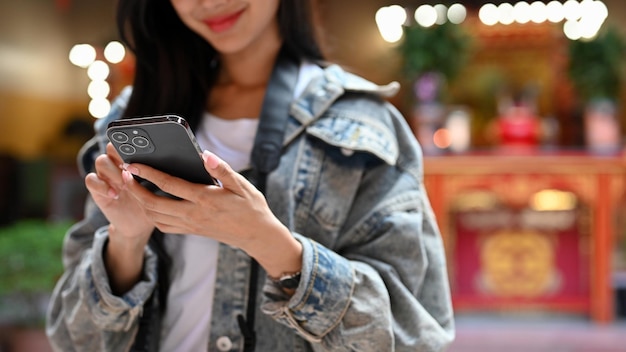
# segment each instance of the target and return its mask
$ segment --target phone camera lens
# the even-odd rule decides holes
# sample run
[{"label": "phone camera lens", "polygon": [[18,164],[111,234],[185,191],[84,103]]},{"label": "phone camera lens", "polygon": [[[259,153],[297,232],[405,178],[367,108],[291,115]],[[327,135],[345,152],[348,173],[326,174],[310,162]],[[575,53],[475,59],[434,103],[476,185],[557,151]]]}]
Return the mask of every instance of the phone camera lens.
[{"label": "phone camera lens", "polygon": [[148,147],[149,143],[148,139],[144,137],[138,136],[139,137],[134,137],[132,140],[133,145],[139,148],[144,148]]},{"label": "phone camera lens", "polygon": [[126,143],[129,139],[129,138],[125,133],[121,132],[114,132],[111,136],[111,137],[115,142],[122,143]]},{"label": "phone camera lens", "polygon": [[120,152],[121,152],[127,155],[132,155],[136,153],[136,148],[133,146],[129,144],[122,144],[119,148]]}]

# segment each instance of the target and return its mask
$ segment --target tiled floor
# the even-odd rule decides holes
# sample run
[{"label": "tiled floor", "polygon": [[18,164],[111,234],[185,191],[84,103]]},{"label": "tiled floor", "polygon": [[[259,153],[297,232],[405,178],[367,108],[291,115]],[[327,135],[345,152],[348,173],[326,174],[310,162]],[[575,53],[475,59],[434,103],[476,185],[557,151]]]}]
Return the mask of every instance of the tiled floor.
[{"label": "tiled floor", "polygon": [[626,352],[626,321],[620,321],[607,325],[600,325],[594,324],[585,319],[558,317],[529,317],[457,316],[457,339],[447,352]]}]

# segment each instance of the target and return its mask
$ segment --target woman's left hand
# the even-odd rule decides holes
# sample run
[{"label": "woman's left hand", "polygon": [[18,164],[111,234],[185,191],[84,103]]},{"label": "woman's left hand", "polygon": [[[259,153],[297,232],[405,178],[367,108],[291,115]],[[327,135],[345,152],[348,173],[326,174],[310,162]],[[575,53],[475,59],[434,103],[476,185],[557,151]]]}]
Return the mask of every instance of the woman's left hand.
[{"label": "woman's left hand", "polygon": [[211,175],[219,180],[222,186],[195,184],[159,171],[146,165],[138,164],[125,165],[126,170],[153,183],[163,191],[182,199],[177,200],[153,194],[131,177],[125,179],[128,189],[144,208],[148,217],[155,223],[157,228],[165,233],[190,234],[202,235],[241,249],[253,257],[263,266],[270,276],[279,276],[284,273],[300,271],[302,251],[302,247],[286,227],[272,213],[262,193],[241,175],[233,170],[229,165],[210,152],[205,151],[202,156],[207,170]]}]

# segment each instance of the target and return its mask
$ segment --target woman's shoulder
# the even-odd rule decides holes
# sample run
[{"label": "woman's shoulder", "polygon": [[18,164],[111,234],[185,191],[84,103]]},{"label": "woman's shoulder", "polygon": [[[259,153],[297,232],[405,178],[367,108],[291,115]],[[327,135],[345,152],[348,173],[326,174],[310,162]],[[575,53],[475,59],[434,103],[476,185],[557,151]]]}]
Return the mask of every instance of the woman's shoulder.
[{"label": "woman's shoulder", "polygon": [[389,113],[389,105],[386,99],[396,95],[400,87],[399,82],[393,82],[381,85],[372,82],[356,74],[349,72],[339,65],[333,63],[317,65],[316,70],[303,70],[303,72],[316,72],[309,75],[308,83],[304,89],[296,94],[297,98],[295,102],[296,110],[304,115],[298,117],[303,123],[329,113],[341,110],[347,110],[353,113],[369,113],[377,116],[381,114],[385,115]]},{"label": "woman's shoulder", "polygon": [[399,154],[399,136],[408,134],[407,127],[401,114],[386,98],[395,94],[399,90],[399,85],[396,81],[385,85],[378,85],[362,77],[347,71],[337,65],[331,65],[323,68],[323,72],[308,88],[308,95],[301,96],[299,107],[309,109],[310,116],[319,116],[307,129],[308,133],[332,145],[347,149],[368,152],[389,164],[395,164]]},{"label": "woman's shoulder", "polygon": [[325,68],[325,76],[327,84],[331,85],[340,85],[342,93],[338,97],[328,108],[327,114],[333,115],[337,114],[355,119],[367,124],[373,123],[377,125],[382,124],[390,128],[394,125],[393,120],[399,118],[403,118],[399,112],[387,99],[395,95],[399,91],[400,87],[399,83],[394,81],[384,85],[380,85],[366,79],[356,74],[350,72],[337,65],[332,65]]},{"label": "woman's shoulder", "polygon": [[330,64],[324,68],[324,76],[329,83],[338,84],[347,92],[373,94],[385,98],[391,97],[397,94],[400,88],[400,86],[398,82],[393,81],[387,84],[381,85],[375,83],[359,75],[348,71],[339,65],[335,64]]}]

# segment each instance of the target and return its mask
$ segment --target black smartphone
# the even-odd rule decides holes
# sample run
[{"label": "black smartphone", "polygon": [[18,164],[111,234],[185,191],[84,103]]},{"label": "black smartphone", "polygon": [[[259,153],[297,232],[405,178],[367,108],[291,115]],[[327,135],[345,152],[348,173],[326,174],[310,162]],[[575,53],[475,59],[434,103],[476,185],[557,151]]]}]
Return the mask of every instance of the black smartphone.
[{"label": "black smartphone", "polygon": [[[201,156],[202,152],[186,120],[182,117],[174,115],[155,116],[123,119],[110,122],[106,132],[109,139],[125,163],[139,163],[147,165],[166,173],[194,183],[213,185],[219,184],[206,170]],[[153,184],[141,178],[137,178],[140,183],[155,193],[170,196],[161,191]]]}]

